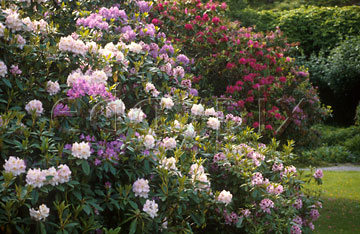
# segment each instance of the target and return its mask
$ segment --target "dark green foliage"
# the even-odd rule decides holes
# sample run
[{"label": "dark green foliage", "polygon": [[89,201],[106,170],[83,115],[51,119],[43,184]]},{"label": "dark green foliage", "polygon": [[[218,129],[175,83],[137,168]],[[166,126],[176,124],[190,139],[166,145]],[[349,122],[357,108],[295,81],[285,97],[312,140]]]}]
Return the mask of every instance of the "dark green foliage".
[{"label": "dark green foliage", "polygon": [[234,11],[231,15],[233,18],[239,20],[245,26],[251,26],[256,25],[256,29],[259,31],[263,31],[274,30],[278,25],[291,42],[301,42],[301,47],[307,56],[314,52],[318,52],[322,49],[334,48],[345,36],[358,35],[360,32],[360,6],[332,7],[302,6],[299,8],[286,11],[275,11],[269,10],[257,11],[248,8],[238,11]]},{"label": "dark green foliage", "polygon": [[297,160],[300,164],[315,165],[320,165],[325,162],[330,163],[360,163],[360,128],[357,126],[353,126],[346,128],[335,127],[323,125],[314,126],[314,130],[318,131],[318,146],[308,149],[304,149],[298,150],[301,156]]}]

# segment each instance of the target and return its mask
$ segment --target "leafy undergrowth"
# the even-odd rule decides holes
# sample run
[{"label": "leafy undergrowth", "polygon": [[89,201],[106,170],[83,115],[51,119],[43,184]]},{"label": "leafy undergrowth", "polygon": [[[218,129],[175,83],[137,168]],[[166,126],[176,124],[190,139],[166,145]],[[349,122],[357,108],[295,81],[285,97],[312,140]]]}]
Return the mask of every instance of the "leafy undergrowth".
[{"label": "leafy undergrowth", "polygon": [[[320,212],[321,216],[314,224],[316,228],[315,233],[345,233],[351,234],[356,233],[360,233],[360,172],[346,171],[324,171],[323,183],[320,187],[322,191],[323,208]],[[306,188],[319,190],[319,186],[311,184],[304,187]]]},{"label": "leafy undergrowth", "polygon": [[299,156],[297,159],[296,165],[302,167],[310,165],[315,166],[329,166],[334,164],[343,163],[360,163],[360,126],[352,126],[345,128],[341,127],[337,127],[326,125],[317,125],[312,128],[317,132],[317,137],[313,146],[305,149],[304,148],[296,149]]}]

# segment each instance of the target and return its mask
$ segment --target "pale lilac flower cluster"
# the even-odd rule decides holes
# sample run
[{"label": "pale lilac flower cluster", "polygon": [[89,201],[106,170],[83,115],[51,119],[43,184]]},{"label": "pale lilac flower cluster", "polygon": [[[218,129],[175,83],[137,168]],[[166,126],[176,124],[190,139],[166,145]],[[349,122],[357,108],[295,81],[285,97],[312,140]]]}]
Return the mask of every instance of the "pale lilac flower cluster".
[{"label": "pale lilac flower cluster", "polygon": [[69,107],[68,106],[61,103],[60,103],[58,104],[57,104],[53,110],[53,115],[54,117],[63,116],[63,117],[68,116],[72,116],[72,114]]},{"label": "pale lilac flower cluster", "polygon": [[67,52],[72,52],[76,54],[85,55],[88,50],[84,42],[78,39],[78,40],[73,39],[73,38],[70,34],[69,36],[61,38],[58,46],[60,51]]},{"label": "pale lilac flower cluster", "polygon": [[77,158],[82,159],[88,159],[91,155],[91,148],[89,143],[84,141],[80,143],[75,142],[72,146],[72,155]]},{"label": "pale lilac flower cluster", "polygon": [[143,207],[143,211],[148,214],[151,218],[155,218],[158,214],[157,215],[158,209],[158,204],[153,200],[149,201],[151,200],[146,200],[146,202]]},{"label": "pale lilac flower cluster", "polygon": [[298,198],[294,203],[292,206],[297,209],[301,209],[303,205],[301,198]]},{"label": "pale lilac flower cluster", "polygon": [[177,67],[173,69],[173,75],[175,79],[179,78],[181,79],[185,76],[185,72],[183,67],[179,66],[177,66]]},{"label": "pale lilac flower cluster", "polygon": [[[101,159],[112,160],[119,160],[119,155],[123,154],[125,150],[122,147],[124,143],[123,141],[126,137],[125,136],[121,136],[120,138],[113,141],[108,142],[104,141],[99,141],[97,144],[98,148],[97,153],[98,158],[95,159],[95,165],[99,165],[101,162],[100,158]],[[85,138],[87,141],[94,140],[96,139],[91,139],[89,136]]]},{"label": "pale lilac flower cluster", "polygon": [[148,194],[150,191],[150,187],[148,183],[148,180],[142,179],[137,179],[134,183],[133,185],[133,189],[132,189],[135,194],[136,198],[138,195],[139,197],[148,198]]},{"label": "pale lilac flower cluster", "polygon": [[60,86],[58,82],[57,81],[53,82],[54,81],[48,81],[46,87],[47,92],[51,95],[50,96],[56,95],[60,90]]},{"label": "pale lilac flower cluster", "polygon": [[294,220],[292,221],[300,226],[304,225],[303,224],[302,218],[298,216],[297,216],[293,219]]},{"label": "pale lilac flower cluster", "polygon": [[70,73],[67,78],[67,84],[69,87],[73,86],[76,81],[81,80],[85,80],[89,85],[100,84],[106,85],[107,84],[107,80],[108,78],[106,72],[102,70],[88,71],[84,74],[81,71],[77,70]]},{"label": "pale lilac flower cluster", "polygon": [[126,23],[127,21],[127,15],[125,11],[123,10],[119,10],[119,8],[115,6],[116,7],[107,8],[103,7],[99,10],[99,14],[108,20],[114,19],[115,20],[119,20],[123,23]]},{"label": "pale lilac flower cluster", "polygon": [[219,195],[217,198],[217,200],[225,204],[226,207],[232,200],[232,195],[229,191],[223,190]]},{"label": "pale lilac flower cluster", "polygon": [[48,31],[48,23],[44,20],[42,19],[39,21],[36,20],[32,21],[31,20],[29,17],[25,17],[27,18],[22,19],[22,22],[27,26],[23,29],[26,31],[31,31],[40,34],[46,35]]},{"label": "pale lilac flower cluster", "polygon": [[241,211],[242,215],[240,216],[245,217],[249,217],[251,215],[251,211],[249,209],[245,209]]},{"label": "pale lilac flower cluster", "polygon": [[125,27],[121,28],[121,32],[122,32],[121,38],[123,41],[130,42],[135,40],[136,39],[136,35],[135,31],[130,27],[132,26],[123,26]]},{"label": "pale lilac flower cluster", "polygon": [[78,79],[73,83],[71,88],[67,92],[67,96],[73,99],[79,98],[86,95],[93,96],[100,96],[108,100],[114,100],[115,98],[111,93],[107,91],[105,85],[103,84],[90,84],[86,81],[82,79]]},{"label": "pale lilac flower cluster", "polygon": [[166,44],[160,49],[159,53],[162,54],[174,54],[174,49],[172,45]]},{"label": "pale lilac flower cluster", "polygon": [[218,153],[216,154],[215,154],[213,158],[213,162],[215,162],[215,163],[219,161],[222,161],[226,159],[226,157],[224,153]]},{"label": "pale lilac flower cluster", "polygon": [[38,100],[35,99],[31,101],[25,106],[25,110],[29,113],[27,114],[32,114],[34,112],[37,116],[41,116],[41,115],[43,112],[42,102]]},{"label": "pale lilac flower cluster", "polygon": [[110,117],[114,115],[119,116],[120,116],[124,115],[125,111],[125,105],[121,99],[117,99],[117,100],[112,101],[107,104],[106,109],[106,117]]},{"label": "pale lilac flower cluster", "polygon": [[142,108],[133,108],[131,109],[130,109],[128,113],[128,117],[131,122],[138,123],[142,122],[146,117],[146,116],[141,109]]},{"label": "pale lilac flower cluster", "polygon": [[321,169],[317,169],[313,175],[315,177],[313,178],[320,179],[323,177],[323,171]]},{"label": "pale lilac flower cluster", "polygon": [[157,97],[159,94],[160,93],[155,87],[152,83],[148,82],[147,84],[146,82],[145,91],[147,93],[151,92],[151,93],[153,97]]},{"label": "pale lilac flower cluster", "polygon": [[103,16],[99,14],[93,13],[91,15],[85,18],[79,18],[76,23],[76,25],[80,26],[81,25],[85,27],[94,28],[96,28],[102,30],[108,30],[109,26],[108,22],[104,21],[103,20]]},{"label": "pale lilac flower cluster", "polygon": [[[14,76],[19,75],[23,72],[19,69],[18,65],[11,65],[10,70],[10,71]],[[0,69],[1,71],[1,67]]]},{"label": "pale lilac flower cluster", "polygon": [[44,204],[43,204],[39,206],[38,210],[33,209],[35,208],[31,208],[29,209],[30,215],[30,217],[36,220],[37,221],[45,221],[46,219],[49,215],[50,209]]},{"label": "pale lilac flower cluster", "polygon": [[15,35],[15,39],[17,46],[21,49],[23,49],[26,43],[26,40],[20,35]]},{"label": "pale lilac flower cluster", "polygon": [[293,166],[289,166],[285,167],[284,171],[280,173],[280,176],[283,177],[287,176],[291,176],[295,174],[296,174],[296,168]]},{"label": "pale lilac flower cluster", "polygon": [[11,156],[10,156],[8,160],[5,160],[5,164],[3,166],[5,170],[7,173],[11,173],[15,176],[19,175],[23,173],[25,173],[26,165],[25,166],[25,161],[17,157]]},{"label": "pale lilac flower cluster", "polygon": [[261,162],[264,161],[265,157],[264,155],[254,151],[252,151],[248,153],[247,156],[247,157],[252,159],[254,165],[256,166],[260,166]]},{"label": "pale lilac flower cluster", "polygon": [[235,116],[231,114],[227,114],[225,118],[227,122],[228,121],[234,121],[236,124],[241,125],[242,123],[242,118],[238,116]]},{"label": "pale lilac flower cluster", "polygon": [[[146,24],[144,28],[140,30],[139,35],[142,37],[147,36],[154,37],[156,32],[156,30],[154,24]],[[150,49],[149,47],[148,49]]]},{"label": "pale lilac flower cluster", "polygon": [[319,218],[320,215],[317,209],[311,209],[310,212],[310,216],[314,222],[315,221]]},{"label": "pale lilac flower cluster", "polygon": [[189,64],[189,60],[187,56],[183,54],[179,54],[176,59],[178,63],[181,63],[185,65]]},{"label": "pale lilac flower cluster", "polygon": [[142,1],[138,1],[137,4],[141,13],[148,12],[151,10],[152,6],[152,2]]},{"label": "pale lilac flower cluster", "polygon": [[272,171],[277,172],[278,171],[282,171],[283,169],[283,164],[281,163],[277,163],[275,162],[272,167]]},{"label": "pale lilac flower cluster", "polygon": [[270,208],[274,208],[274,202],[271,200],[266,198],[262,200],[259,205],[260,205],[260,208],[265,212],[269,214],[271,213]]},{"label": "pale lilac flower cluster", "polygon": [[7,73],[7,67],[3,61],[1,59],[0,62],[0,77],[5,77]]},{"label": "pale lilac flower cluster", "polygon": [[[185,79],[181,81],[181,85],[182,85],[190,89],[192,86],[191,80],[187,79]],[[213,109],[212,107],[211,109]]]},{"label": "pale lilac flower cluster", "polygon": [[232,212],[230,215],[227,210],[224,210],[223,214],[225,221],[226,224],[229,225],[235,225],[237,222],[239,217],[238,216],[235,212]]},{"label": "pale lilac flower cluster", "polygon": [[264,179],[262,174],[260,173],[262,172],[257,172],[252,176],[251,183],[254,187],[255,186],[264,184]]},{"label": "pale lilac flower cluster", "polygon": [[301,234],[302,232],[302,231],[299,225],[293,225],[291,228],[291,232],[289,233],[294,234]]},{"label": "pale lilac flower cluster", "polygon": [[[26,178],[27,185],[32,185],[33,187],[37,187],[39,188],[47,184],[50,184],[54,186],[60,183],[65,183],[69,181],[70,181],[71,176],[71,172],[68,166],[63,164],[62,164],[57,167],[57,171],[54,167],[52,167],[46,170],[42,170],[38,168],[36,169],[29,169],[27,173]],[[46,180],[46,176],[52,176],[52,178],[48,180]]]},{"label": "pale lilac flower cluster", "polygon": [[281,194],[284,190],[283,191],[283,186],[280,184],[272,183],[270,183],[268,184],[266,189],[268,193],[277,195]]}]

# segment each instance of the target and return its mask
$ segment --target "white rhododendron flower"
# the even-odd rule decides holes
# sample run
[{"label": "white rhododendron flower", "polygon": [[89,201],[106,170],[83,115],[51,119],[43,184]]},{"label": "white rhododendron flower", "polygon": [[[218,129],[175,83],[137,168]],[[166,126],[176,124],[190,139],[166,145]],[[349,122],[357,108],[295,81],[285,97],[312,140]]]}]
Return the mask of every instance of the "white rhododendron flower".
[{"label": "white rhododendron flower", "polygon": [[52,185],[54,186],[59,184],[59,176],[57,170],[56,171],[55,167],[52,167],[48,169],[43,171],[44,172],[46,177],[48,176],[52,176],[52,178],[48,181],[47,182],[47,183]]},{"label": "white rhododendron flower", "polygon": [[8,28],[12,29],[13,32],[19,31],[23,29],[23,23],[21,19],[19,18],[19,14],[16,12],[11,10],[7,12],[9,13],[8,14],[6,18],[5,23]]},{"label": "white rhododendron flower", "polygon": [[208,116],[216,116],[217,115],[215,109],[214,108],[210,108],[205,110],[205,115]]},{"label": "white rhododendron flower", "polygon": [[196,184],[197,188],[197,190],[209,190],[210,188],[210,181],[208,179],[207,175],[204,173],[197,173],[192,175],[192,181],[195,182],[200,182]]},{"label": "white rhododendron flower", "polygon": [[31,101],[25,106],[25,110],[30,114],[32,114],[34,110],[36,114],[38,116],[40,116],[43,112],[42,102],[38,100],[37,101],[36,99]]},{"label": "white rhododendron flower", "polygon": [[162,144],[166,149],[172,149],[176,148],[176,144],[177,144],[175,139],[173,138],[165,137],[167,138],[163,139]]},{"label": "white rhododendron flower", "polygon": [[142,49],[142,46],[139,44],[134,42],[130,42],[132,43],[126,47],[130,50],[129,51],[136,53],[140,53]]},{"label": "white rhododendron flower", "polygon": [[108,78],[106,74],[103,70],[96,70],[94,71],[93,71],[90,77],[90,82],[88,83],[93,84],[102,84],[106,85],[107,84],[107,80]]},{"label": "white rhododendron flower", "polygon": [[140,108],[134,108],[130,109],[128,113],[128,117],[132,122],[139,123],[143,121],[146,117],[146,116]]},{"label": "white rhododendron flower", "polygon": [[30,214],[31,218],[35,219],[37,221],[45,221],[45,220],[49,215],[50,209],[44,204],[43,204],[39,206],[38,210],[32,209],[34,208],[29,209]]},{"label": "white rhododendron flower", "polygon": [[89,143],[85,142],[77,143],[76,141],[72,146],[72,155],[77,158],[84,159],[88,159],[90,157],[91,153],[90,147]]},{"label": "white rhododendron flower", "polygon": [[161,106],[167,109],[171,109],[174,105],[174,103],[170,97],[163,97],[161,100]]},{"label": "white rhododendron flower", "polygon": [[155,218],[158,214],[157,215],[158,209],[158,204],[154,201],[146,200],[146,202],[143,207],[143,211],[148,214],[151,218]]},{"label": "white rhododendron flower", "polygon": [[204,107],[200,104],[193,104],[192,108],[191,109],[191,113],[192,115],[196,115],[200,116],[204,114]]},{"label": "white rhododendron flower", "polygon": [[3,37],[4,35],[5,27],[1,22],[0,24],[0,37]]},{"label": "white rhododendron flower", "polygon": [[177,171],[176,163],[176,159],[173,157],[169,157],[171,158],[165,158],[161,160],[160,165],[161,168],[165,168],[167,170]]},{"label": "white rhododendron flower", "polygon": [[87,48],[84,42],[80,40],[75,40],[70,34],[69,36],[61,38],[58,46],[60,51],[67,52],[72,52],[76,54],[85,55],[88,49]]},{"label": "white rhododendron flower", "polygon": [[206,171],[204,171],[204,167],[203,166],[196,163],[194,164],[192,164],[190,168],[189,174],[192,175],[197,175],[202,174]]},{"label": "white rhododendron flower", "polygon": [[1,59],[0,61],[0,77],[5,77],[5,74],[6,76],[8,69],[7,71],[7,66],[5,64]]},{"label": "white rhododendron flower", "polygon": [[48,93],[51,95],[49,96],[52,96],[56,94],[60,91],[60,87],[58,82],[57,81],[53,82],[52,81],[48,81],[47,84],[46,88]]},{"label": "white rhododendron flower", "polygon": [[150,187],[148,183],[148,180],[142,179],[138,179],[134,182],[133,187],[133,192],[134,192],[136,197],[139,196],[139,197],[148,198],[148,194],[150,191]]},{"label": "white rhododendron flower", "polygon": [[68,166],[64,164],[60,164],[58,167],[57,174],[58,172],[58,182],[61,183],[65,183],[70,181],[71,177],[71,172]]},{"label": "white rhododendron flower", "polygon": [[24,160],[21,159],[17,157],[11,156],[10,156],[8,160],[5,160],[5,164],[3,166],[6,172],[11,173],[15,176],[19,175],[26,172],[25,171],[26,166]]},{"label": "white rhododendron flower", "polygon": [[220,128],[220,121],[215,117],[210,117],[207,122],[207,126],[212,129],[217,130]]},{"label": "white rhododendron flower", "polygon": [[186,124],[186,129],[183,134],[184,134],[185,137],[190,138],[194,138],[196,135],[196,133],[193,125],[191,123],[187,125]]},{"label": "white rhododendron flower", "polygon": [[232,194],[228,191],[223,190],[219,195],[217,199],[219,201],[223,203],[227,206],[232,200]]},{"label": "white rhododendron flower", "polygon": [[151,135],[146,135],[144,138],[144,145],[146,149],[150,149],[154,147],[155,145],[155,140],[153,136]]},{"label": "white rhododendron flower", "polygon": [[43,186],[45,181],[46,181],[46,174],[40,169],[29,169],[26,176],[26,181],[27,185],[31,185],[36,188],[37,187],[39,188]]},{"label": "white rhododendron flower", "polygon": [[125,105],[122,100],[118,99],[119,100],[115,100],[108,103],[106,107],[106,117],[110,117],[114,115],[123,115],[125,112]]}]

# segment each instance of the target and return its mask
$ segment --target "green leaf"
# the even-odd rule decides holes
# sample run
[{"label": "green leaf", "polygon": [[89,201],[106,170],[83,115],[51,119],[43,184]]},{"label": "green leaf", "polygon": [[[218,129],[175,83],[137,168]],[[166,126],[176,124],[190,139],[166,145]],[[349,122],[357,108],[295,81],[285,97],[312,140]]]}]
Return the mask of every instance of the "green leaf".
[{"label": "green leaf", "polygon": [[135,219],[131,222],[129,234],[134,234],[136,232],[137,220],[138,219]]},{"label": "green leaf", "polygon": [[82,164],[81,164],[83,172],[86,174],[84,175],[89,175],[90,173],[90,167],[87,161],[83,160]]},{"label": "green leaf", "polygon": [[37,202],[39,198],[39,194],[37,190],[35,188],[32,192],[31,197],[32,197],[31,201],[32,205],[35,205]]},{"label": "green leaf", "polygon": [[242,217],[240,218],[239,218],[236,224],[237,229],[238,228],[241,228],[242,227],[242,223],[244,218]]},{"label": "green leaf", "polygon": [[12,88],[11,82],[5,78],[0,79],[10,88]]},{"label": "green leaf", "polygon": [[43,222],[40,222],[40,228],[41,234],[46,234],[47,233],[46,230],[45,226]]}]

